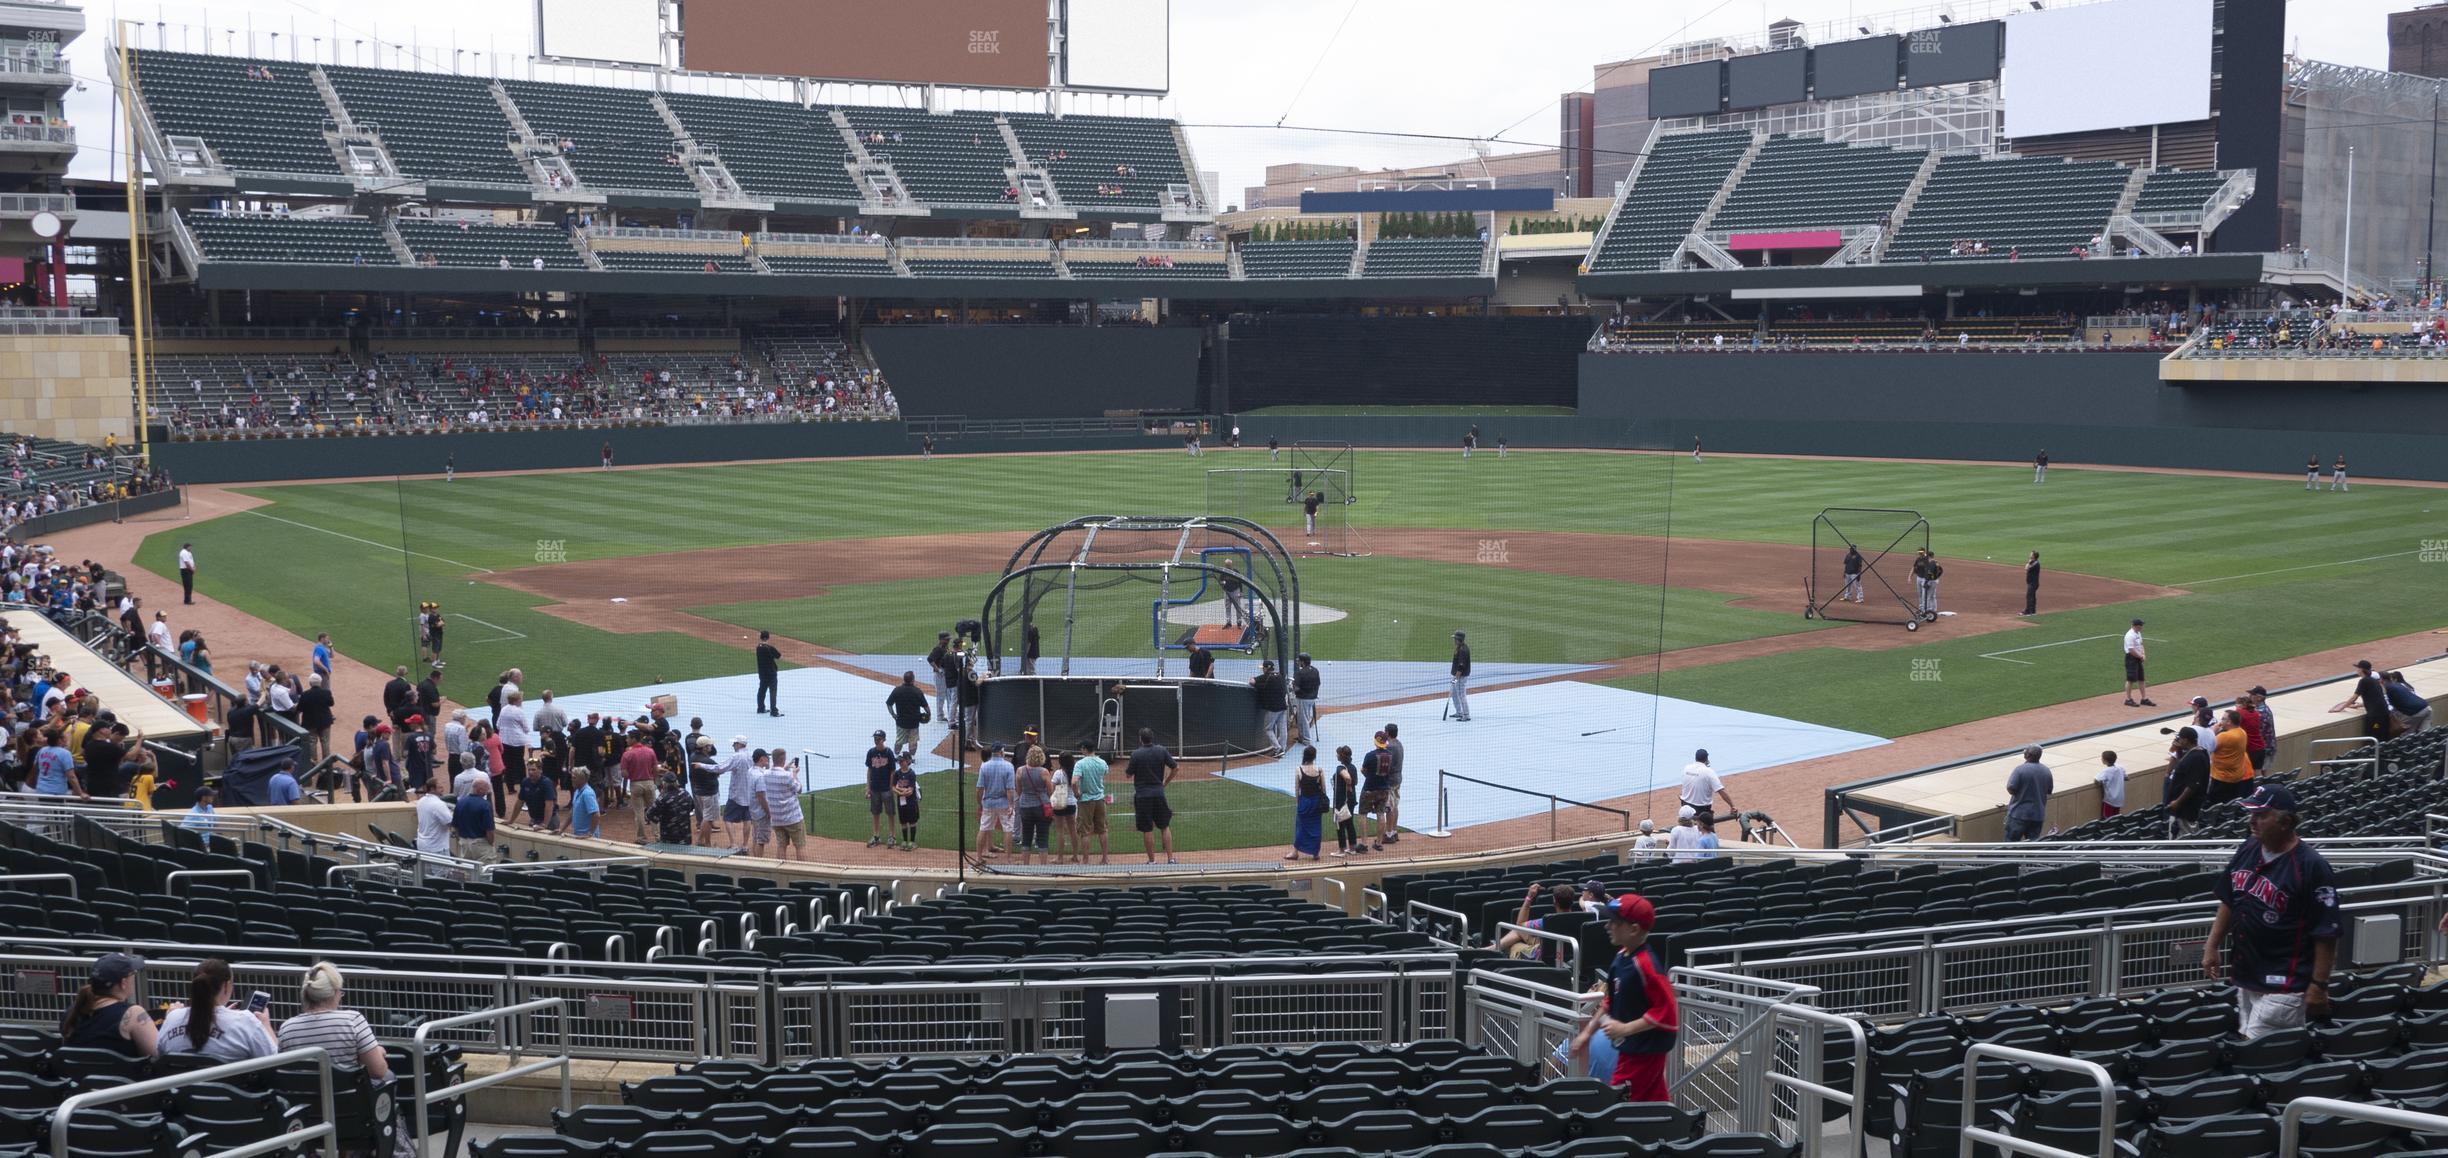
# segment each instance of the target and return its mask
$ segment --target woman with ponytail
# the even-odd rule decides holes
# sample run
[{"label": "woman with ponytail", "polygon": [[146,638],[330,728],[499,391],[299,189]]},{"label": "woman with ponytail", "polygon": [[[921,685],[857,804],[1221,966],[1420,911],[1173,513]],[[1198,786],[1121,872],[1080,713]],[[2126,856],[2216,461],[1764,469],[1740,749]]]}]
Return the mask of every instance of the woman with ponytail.
[{"label": "woman with ponytail", "polygon": [[202,1054],[221,1061],[237,1061],[270,1055],[279,1051],[266,1010],[236,1008],[232,1002],[234,981],[227,961],[209,957],[200,962],[191,981],[188,1002],[169,1011],[160,1029],[160,1049],[163,1054],[191,1053]]},{"label": "woman with ponytail", "polygon": [[135,1000],[136,978],[144,964],[143,959],[127,952],[106,953],[95,962],[87,985],[80,989],[60,1027],[63,1046],[106,1048],[132,1057],[151,1057],[156,1053],[158,1037],[156,1025]]}]

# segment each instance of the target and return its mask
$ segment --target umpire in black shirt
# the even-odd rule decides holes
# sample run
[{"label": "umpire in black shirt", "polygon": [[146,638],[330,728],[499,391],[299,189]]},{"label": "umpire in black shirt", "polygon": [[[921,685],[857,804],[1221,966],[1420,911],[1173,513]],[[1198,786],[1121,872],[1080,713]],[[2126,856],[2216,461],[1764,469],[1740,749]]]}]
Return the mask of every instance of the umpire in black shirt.
[{"label": "umpire in black shirt", "polygon": [[761,629],[755,654],[757,667],[756,713],[779,717],[783,714],[778,710],[778,668],[780,653],[770,641],[770,631]]}]

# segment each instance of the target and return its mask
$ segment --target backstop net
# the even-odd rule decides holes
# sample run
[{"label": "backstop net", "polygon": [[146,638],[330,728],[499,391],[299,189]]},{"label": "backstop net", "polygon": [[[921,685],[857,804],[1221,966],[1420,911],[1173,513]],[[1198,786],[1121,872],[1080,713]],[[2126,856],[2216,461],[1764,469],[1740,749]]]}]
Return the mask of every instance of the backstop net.
[{"label": "backstop net", "polygon": [[1365,555],[1350,527],[1352,473],[1346,468],[1279,467],[1214,469],[1206,472],[1205,513],[1210,516],[1243,519],[1267,529],[1294,554],[1348,556]]},{"label": "backstop net", "polygon": [[1913,631],[1930,618],[1923,615],[1912,569],[1920,553],[1930,547],[1930,524],[1916,510],[1876,508],[1825,508],[1814,518],[1811,529],[1810,572],[1805,581],[1805,617],[1843,621],[1900,624]]}]

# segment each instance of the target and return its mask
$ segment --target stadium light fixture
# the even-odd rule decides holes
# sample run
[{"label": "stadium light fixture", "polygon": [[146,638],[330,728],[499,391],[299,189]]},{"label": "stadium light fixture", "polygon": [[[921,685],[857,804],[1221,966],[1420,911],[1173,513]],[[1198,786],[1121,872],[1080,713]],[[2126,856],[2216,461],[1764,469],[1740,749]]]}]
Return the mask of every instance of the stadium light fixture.
[{"label": "stadium light fixture", "polygon": [[1858,28],[1859,33],[1864,36],[1871,35],[1871,28],[1867,25],[1863,25]]}]

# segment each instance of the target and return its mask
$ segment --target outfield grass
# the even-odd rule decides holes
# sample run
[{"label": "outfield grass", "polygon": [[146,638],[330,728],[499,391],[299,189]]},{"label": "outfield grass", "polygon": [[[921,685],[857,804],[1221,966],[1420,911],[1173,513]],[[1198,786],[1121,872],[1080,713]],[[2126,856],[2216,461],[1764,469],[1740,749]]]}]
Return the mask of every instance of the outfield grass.
[{"label": "outfield grass", "polygon": [[[407,659],[414,602],[441,598],[452,618],[453,695],[470,694],[491,671],[517,663],[536,681],[570,693],[745,671],[747,653],[676,634],[612,635],[537,612],[535,598],[486,583],[482,570],[532,566],[555,550],[587,560],[786,541],[1041,527],[1083,513],[1201,510],[1207,469],[1268,465],[1264,449],[1211,452],[879,459],[254,488],[273,505],[152,535],[137,562],[169,578],[180,541],[196,543],[201,591],[306,636],[330,629],[343,652],[382,668]],[[2051,568],[2188,588],[2193,594],[2149,603],[2155,677],[2173,679],[2441,625],[2433,567],[2416,562],[2422,540],[2448,537],[2448,491],[2361,485],[2352,494],[2307,493],[2290,474],[2254,480],[2058,468],[2038,487],[2026,467],[1540,452],[1461,459],[1457,452],[1362,452],[1356,456],[1353,527],[1574,531],[1802,543],[1823,506],[1913,507],[1929,517],[1941,556],[2014,562],[2036,548]],[[1984,660],[1981,653],[2122,631],[2128,606],[2042,616],[2023,630],[1875,654],[1822,649],[1668,674],[1667,694],[1895,735],[2115,690],[2113,638]],[[1337,658],[1441,659],[1451,624],[1469,622],[1482,661],[1558,662],[1635,656],[1657,646],[1656,588],[1376,557],[1302,561],[1305,597],[1355,614],[1309,631],[1311,650]],[[999,558],[956,559],[903,583],[843,587],[821,597],[706,609],[712,615],[858,651],[920,651],[941,623],[976,610]],[[1711,592],[1666,591],[1665,647],[1816,629],[1797,617],[1733,608]],[[1145,602],[1101,630],[1129,655],[1144,652]],[[1938,681],[1908,681],[1910,658],[1938,659]]]},{"label": "outfield grass", "polygon": [[[1204,779],[1178,782],[1166,791],[1174,812],[1173,835],[1177,852],[1261,847],[1276,843],[1289,850],[1294,820],[1293,798],[1233,781]],[[964,802],[965,810],[955,807],[953,772],[946,770],[919,776],[922,809],[918,841],[923,848],[948,850],[955,847],[957,817],[965,814],[968,846],[974,850],[977,810],[973,791]],[[810,834],[846,840],[867,840],[870,822],[864,786],[854,786],[811,793],[805,799]],[[1109,845],[1116,855],[1141,856],[1142,843],[1135,827],[1126,783],[1121,794],[1112,797],[1109,812]]]},{"label": "outfield grass", "polygon": [[[1339,659],[1441,661],[1452,655],[1450,630],[1468,624],[1477,654],[1549,662],[1598,663],[1659,650],[1658,587],[1500,568],[1391,558],[1324,558],[1298,564],[1303,601],[1345,611],[1351,618],[1303,627],[1304,649]],[[946,607],[974,607],[998,576],[997,572],[842,586],[817,597],[692,608],[700,616],[869,654],[919,654],[931,647]],[[1832,625],[1782,613],[1733,607],[1731,595],[1679,588],[1665,592],[1665,649],[1823,629]],[[1142,656],[1151,648],[1151,605],[1159,589],[1151,582],[1083,594],[1075,612],[1071,655]],[[1611,604],[1639,608],[1641,615],[1602,613]],[[1061,628],[1046,627],[1050,651]]]}]

